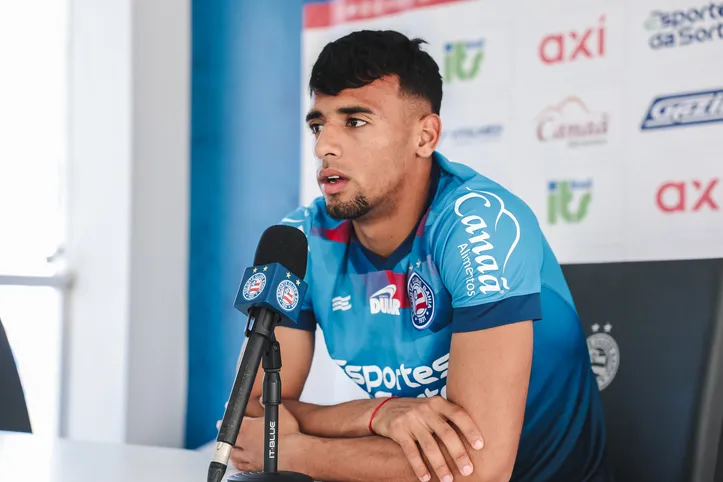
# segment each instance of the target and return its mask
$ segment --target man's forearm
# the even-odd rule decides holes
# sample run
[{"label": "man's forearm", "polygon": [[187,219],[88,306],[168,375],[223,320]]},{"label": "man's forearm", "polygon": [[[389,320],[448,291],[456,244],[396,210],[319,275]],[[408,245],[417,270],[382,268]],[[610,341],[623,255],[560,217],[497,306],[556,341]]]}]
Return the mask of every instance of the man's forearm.
[{"label": "man's forearm", "polygon": [[294,416],[298,422],[302,433],[322,437],[359,437],[370,435],[368,428],[368,422],[374,410],[383,400],[377,399],[369,399],[365,400],[357,400],[329,406],[311,404],[294,400],[284,400],[283,404]]},{"label": "man's forearm", "polygon": [[[279,452],[289,451],[290,469],[311,476],[314,480],[346,482],[407,482],[419,482],[398,444],[392,440],[378,436],[372,436],[353,438],[325,438],[309,436],[302,436],[287,442],[281,439]],[[438,481],[432,474],[432,481]]]},{"label": "man's forearm", "polygon": [[[303,473],[310,476],[315,480],[345,482],[420,482],[399,444],[392,440],[381,436],[371,436],[352,438],[329,438],[317,437],[293,433],[290,440],[280,440],[280,450],[281,458],[288,457],[289,470]],[[442,443],[438,444],[448,466],[452,471],[455,480],[463,480],[467,482],[509,482],[512,470],[494,460],[478,460],[471,475],[463,477],[459,472],[454,461]],[[428,482],[441,482],[422,451],[422,458],[427,468]]]}]

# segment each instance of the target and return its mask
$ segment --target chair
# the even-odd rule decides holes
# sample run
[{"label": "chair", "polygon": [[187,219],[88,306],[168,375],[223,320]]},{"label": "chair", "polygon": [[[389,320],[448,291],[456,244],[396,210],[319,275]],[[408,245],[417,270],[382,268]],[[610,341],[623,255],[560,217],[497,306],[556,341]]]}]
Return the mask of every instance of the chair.
[{"label": "chair", "polygon": [[586,333],[605,411],[608,431],[608,456],[616,482],[704,482],[723,481],[721,437],[723,422],[723,259],[565,265],[563,269]]},{"label": "chair", "polygon": [[24,394],[15,362],[2,322],[0,320],[0,431],[7,431],[22,432],[31,433],[32,431]]},{"label": "chair", "polygon": [[715,482],[723,482],[723,430],[722,428],[719,440],[718,451],[718,456],[717,467],[714,478]]}]

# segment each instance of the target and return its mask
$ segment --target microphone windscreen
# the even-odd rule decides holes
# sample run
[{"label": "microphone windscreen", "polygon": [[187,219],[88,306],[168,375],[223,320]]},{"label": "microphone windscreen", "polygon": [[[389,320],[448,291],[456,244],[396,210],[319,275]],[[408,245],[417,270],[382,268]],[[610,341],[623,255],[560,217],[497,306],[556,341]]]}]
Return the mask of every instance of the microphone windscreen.
[{"label": "microphone windscreen", "polygon": [[265,230],[261,237],[255,254],[254,265],[262,265],[274,263],[278,263],[289,269],[296,277],[304,279],[307,267],[307,259],[308,245],[306,237],[304,233],[298,229],[287,225],[273,225]]}]

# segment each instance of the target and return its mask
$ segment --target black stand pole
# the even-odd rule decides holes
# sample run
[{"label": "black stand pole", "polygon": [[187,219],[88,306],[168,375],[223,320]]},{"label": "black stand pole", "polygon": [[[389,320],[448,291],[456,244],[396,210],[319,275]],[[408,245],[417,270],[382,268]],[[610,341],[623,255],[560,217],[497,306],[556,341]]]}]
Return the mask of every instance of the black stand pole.
[{"label": "black stand pole", "polygon": [[264,466],[264,472],[269,473],[273,473],[277,472],[277,465],[278,443],[277,433],[278,425],[278,407],[281,402],[281,381],[280,376],[281,362],[280,347],[275,338],[266,352],[263,359],[263,367],[265,374],[263,384],[263,395],[262,399],[264,407],[265,423],[264,443],[265,447]]},{"label": "black stand pole", "polygon": [[229,477],[227,482],[260,481],[289,482],[313,482],[312,477],[299,473],[284,471],[280,472],[277,470],[279,449],[279,434],[278,408],[281,402],[281,380],[280,376],[281,362],[280,346],[273,335],[271,341],[266,340],[266,347],[262,364],[264,372],[262,399],[264,406],[265,429],[264,434],[264,467],[263,472],[240,472]]}]

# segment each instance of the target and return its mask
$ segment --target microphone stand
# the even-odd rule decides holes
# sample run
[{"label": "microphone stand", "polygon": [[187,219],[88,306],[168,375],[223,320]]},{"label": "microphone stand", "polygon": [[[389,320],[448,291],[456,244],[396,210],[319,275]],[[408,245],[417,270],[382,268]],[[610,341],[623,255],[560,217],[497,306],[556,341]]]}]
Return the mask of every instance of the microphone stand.
[{"label": "microphone stand", "polygon": [[[262,397],[265,423],[264,438],[264,467],[263,472],[241,472],[228,477],[228,482],[260,481],[265,482],[314,482],[310,476],[299,473],[287,471],[278,472],[279,436],[278,408],[281,403],[281,385],[280,370],[282,365],[281,358],[280,346],[273,333],[272,329],[263,334],[263,359],[262,363],[264,374]],[[250,332],[248,327],[246,331],[248,336]]]}]

